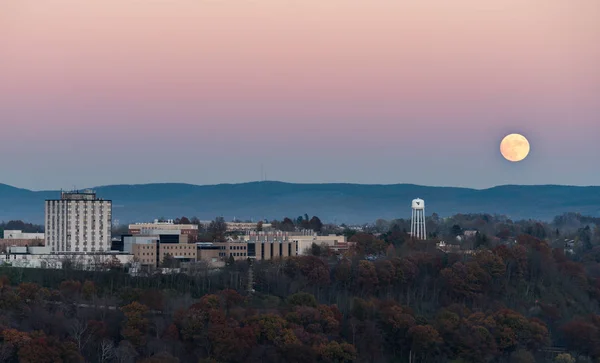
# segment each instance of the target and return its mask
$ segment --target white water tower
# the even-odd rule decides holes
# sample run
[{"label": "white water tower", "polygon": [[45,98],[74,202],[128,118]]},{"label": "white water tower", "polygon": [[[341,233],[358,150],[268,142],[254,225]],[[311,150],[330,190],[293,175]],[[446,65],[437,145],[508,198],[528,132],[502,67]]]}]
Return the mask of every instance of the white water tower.
[{"label": "white water tower", "polygon": [[412,207],[411,230],[411,236],[418,239],[425,240],[427,235],[426,235],[425,212],[425,204],[424,200],[420,199],[414,199],[412,202]]}]

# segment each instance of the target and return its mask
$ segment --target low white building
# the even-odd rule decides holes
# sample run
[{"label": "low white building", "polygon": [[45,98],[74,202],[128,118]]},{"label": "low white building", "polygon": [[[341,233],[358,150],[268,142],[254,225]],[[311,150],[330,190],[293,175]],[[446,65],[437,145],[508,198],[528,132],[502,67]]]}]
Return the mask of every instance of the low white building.
[{"label": "low white building", "polygon": [[198,225],[194,224],[175,224],[173,220],[168,220],[165,222],[160,222],[156,219],[151,223],[141,223],[129,224],[128,229],[129,229],[129,233],[134,235],[139,234],[151,234],[155,235],[160,233],[164,234],[166,230],[167,231],[175,232],[181,234],[197,234],[198,229]]},{"label": "low white building", "polygon": [[[227,231],[234,232],[239,232],[256,231],[258,226],[258,222],[226,222],[227,230]],[[267,229],[271,228],[272,225],[269,223],[263,223],[262,226],[263,229]]]},{"label": "low white building", "polygon": [[104,269],[116,264],[122,265],[133,262],[133,255],[131,254],[106,252],[102,253],[66,253],[60,254],[50,253],[50,246],[42,247],[11,246],[6,254],[3,254],[0,263],[6,265],[17,267],[32,268],[54,268],[58,269],[62,268],[65,263],[69,263],[74,269],[93,270],[100,269]]},{"label": "low white building", "polygon": [[20,230],[4,230],[3,237],[3,239],[29,239],[33,240],[37,239],[44,240],[46,234],[42,233],[29,233],[23,232]]}]

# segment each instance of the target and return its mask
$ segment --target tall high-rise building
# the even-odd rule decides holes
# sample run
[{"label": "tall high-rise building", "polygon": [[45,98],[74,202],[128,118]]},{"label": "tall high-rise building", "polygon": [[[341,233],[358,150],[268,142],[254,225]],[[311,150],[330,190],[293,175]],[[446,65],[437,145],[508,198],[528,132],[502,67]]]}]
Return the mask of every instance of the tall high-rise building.
[{"label": "tall high-rise building", "polygon": [[45,200],[45,226],[46,246],[49,246],[52,252],[96,252],[107,251],[111,249],[112,210],[112,201],[97,198],[94,192],[88,190],[81,192],[61,192],[61,199],[55,200]]}]

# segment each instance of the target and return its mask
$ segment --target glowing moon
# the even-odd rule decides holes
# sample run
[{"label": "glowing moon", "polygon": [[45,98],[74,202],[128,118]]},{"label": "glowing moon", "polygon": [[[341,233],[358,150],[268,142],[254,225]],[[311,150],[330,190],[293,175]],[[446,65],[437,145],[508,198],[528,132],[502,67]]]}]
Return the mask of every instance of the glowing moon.
[{"label": "glowing moon", "polygon": [[519,134],[510,134],[505,137],[502,141],[500,145],[500,150],[503,157],[509,161],[514,162],[518,162],[524,160],[528,155],[530,151],[530,145],[527,139],[523,136]]}]

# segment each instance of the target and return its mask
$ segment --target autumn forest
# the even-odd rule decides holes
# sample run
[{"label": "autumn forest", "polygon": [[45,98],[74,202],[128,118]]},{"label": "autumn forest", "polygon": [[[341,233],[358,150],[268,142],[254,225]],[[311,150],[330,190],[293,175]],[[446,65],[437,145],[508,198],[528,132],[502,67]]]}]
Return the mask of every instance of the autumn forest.
[{"label": "autumn forest", "polygon": [[[52,270],[0,267],[0,361],[32,363],[57,362],[132,362],[155,363],[196,362],[208,363],[259,362],[266,363],[419,362],[600,362],[600,220],[569,213],[550,222],[518,221],[490,215],[459,215],[445,219],[435,216],[427,220],[430,241],[413,241],[406,232],[406,221],[380,221],[361,230],[342,230],[356,246],[342,256],[316,244],[307,255],[271,261],[236,261],[217,271],[201,269],[192,274],[129,275],[126,266],[114,266],[111,271]],[[442,239],[453,249],[441,250],[438,244]],[[318,229],[334,228],[319,224]],[[469,237],[464,231],[475,231]]]}]

